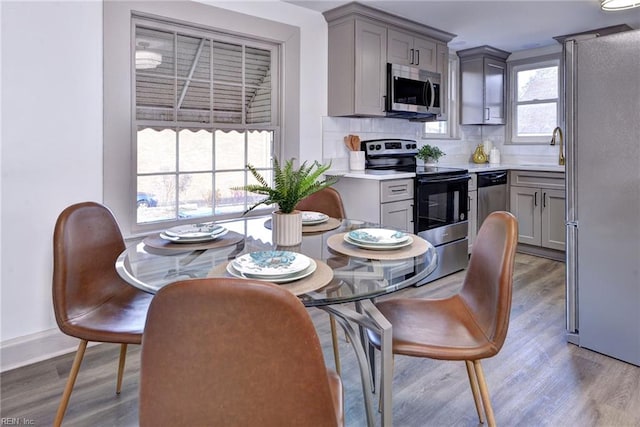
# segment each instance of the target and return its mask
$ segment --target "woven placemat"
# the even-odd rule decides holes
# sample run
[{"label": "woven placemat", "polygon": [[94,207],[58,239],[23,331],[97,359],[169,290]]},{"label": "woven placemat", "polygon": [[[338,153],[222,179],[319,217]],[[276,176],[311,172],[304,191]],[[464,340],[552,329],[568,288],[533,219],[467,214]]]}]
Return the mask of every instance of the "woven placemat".
[{"label": "woven placemat", "polygon": [[[286,283],[278,284],[277,285],[288,290],[292,293],[297,296],[317,290],[329,284],[333,278],[333,271],[327,264],[320,260],[314,259],[317,265],[317,267],[313,274],[302,279],[295,281]],[[227,272],[226,268],[228,263],[223,263],[216,266],[209,272],[208,277],[233,277]]]},{"label": "woven placemat", "polygon": [[[329,219],[321,224],[309,225],[303,225],[302,230],[303,234],[312,233],[322,232],[332,230],[338,228],[342,224],[341,220],[335,218],[329,217]],[[272,229],[272,219],[267,219],[264,224],[265,228]]]},{"label": "woven placemat", "polygon": [[229,246],[243,241],[245,236],[239,233],[229,230],[225,235],[214,240],[204,242],[192,243],[175,243],[167,240],[160,237],[159,233],[148,236],[143,240],[143,243],[148,246],[157,249],[161,249],[187,251],[196,250],[214,249]]},{"label": "woven placemat", "polygon": [[414,234],[409,234],[413,240],[412,244],[398,249],[382,250],[373,250],[361,248],[344,241],[344,236],[348,233],[338,233],[327,238],[327,245],[335,251],[349,256],[377,260],[395,260],[411,258],[421,255],[427,252],[430,244],[425,240]]}]

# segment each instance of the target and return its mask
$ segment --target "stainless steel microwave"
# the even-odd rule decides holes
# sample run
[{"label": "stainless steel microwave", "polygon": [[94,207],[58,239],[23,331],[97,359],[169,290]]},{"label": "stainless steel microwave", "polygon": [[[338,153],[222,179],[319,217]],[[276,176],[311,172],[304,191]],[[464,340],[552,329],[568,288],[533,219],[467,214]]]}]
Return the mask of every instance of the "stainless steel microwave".
[{"label": "stainless steel microwave", "polygon": [[386,114],[389,117],[413,118],[417,119],[426,118],[432,118],[441,113],[441,75],[437,73],[409,66],[388,63],[387,68],[387,81]]}]

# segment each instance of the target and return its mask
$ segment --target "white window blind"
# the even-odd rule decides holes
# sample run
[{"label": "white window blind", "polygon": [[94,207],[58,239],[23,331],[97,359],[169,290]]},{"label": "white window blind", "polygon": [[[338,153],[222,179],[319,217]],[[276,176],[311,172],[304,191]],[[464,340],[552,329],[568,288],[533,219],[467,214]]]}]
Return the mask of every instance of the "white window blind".
[{"label": "white window blind", "polygon": [[135,152],[137,159],[137,223],[188,220],[195,217],[222,217],[237,216],[257,200],[255,195],[232,189],[252,181],[245,164],[251,163],[269,177],[274,154],[279,146],[278,107],[278,85],[272,76],[278,76],[278,45],[170,24],[137,19],[134,23],[135,41],[133,64],[135,79]]}]

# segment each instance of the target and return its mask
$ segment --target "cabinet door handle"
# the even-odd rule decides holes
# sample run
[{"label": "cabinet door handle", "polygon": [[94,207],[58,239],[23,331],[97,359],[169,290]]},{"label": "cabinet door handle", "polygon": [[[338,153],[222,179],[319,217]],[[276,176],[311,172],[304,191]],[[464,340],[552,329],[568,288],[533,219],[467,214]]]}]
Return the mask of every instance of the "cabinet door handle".
[{"label": "cabinet door handle", "polygon": [[416,53],[416,60],[415,65],[419,65],[420,61],[419,52],[420,51],[416,49],[415,51]]},{"label": "cabinet door handle", "polygon": [[543,192],[543,208],[546,208],[546,192]]},{"label": "cabinet door handle", "polygon": [[490,120],[490,108],[485,108],[486,115],[485,120]]},{"label": "cabinet door handle", "polygon": [[534,192],[534,206],[537,206],[538,205],[537,200],[537,192],[538,191]]},{"label": "cabinet door handle", "polygon": [[414,49],[410,49],[410,64],[414,64]]},{"label": "cabinet door handle", "polygon": [[470,212],[471,208],[471,199],[469,195],[468,198],[468,210],[466,211]]}]

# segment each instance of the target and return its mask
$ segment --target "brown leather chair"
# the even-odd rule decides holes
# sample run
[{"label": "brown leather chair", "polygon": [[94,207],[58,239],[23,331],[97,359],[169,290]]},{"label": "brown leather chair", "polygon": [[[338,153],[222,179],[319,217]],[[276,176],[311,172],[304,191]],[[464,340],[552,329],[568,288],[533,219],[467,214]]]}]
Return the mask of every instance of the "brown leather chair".
[{"label": "brown leather chair", "polygon": [[[493,212],[484,221],[478,233],[462,288],[458,294],[444,299],[391,299],[376,303],[377,307],[392,325],[394,354],[445,360],[464,360],[480,422],[484,422],[482,404],[490,427],[496,424],[480,360],[495,356],[503,345],[508,329],[512,295],[514,260],[518,234],[516,217],[507,212]],[[368,335],[372,344],[379,348],[381,338],[369,330]]]},{"label": "brown leather chair", "polygon": [[339,192],[335,189],[331,187],[327,187],[317,192],[312,194],[299,202],[294,209],[300,210],[320,212],[334,218],[341,219],[346,218],[343,202]]},{"label": "brown leather chair", "polygon": [[[312,211],[324,213],[330,217],[338,219],[342,219],[346,218],[344,206],[340,193],[331,186],[312,194],[299,202],[295,208],[298,210]],[[341,369],[338,343],[337,328],[334,317],[330,314],[330,325],[332,337],[332,341],[336,370],[340,375]],[[345,263],[343,259],[330,259],[326,261],[333,268]]]},{"label": "brown leather chair", "polygon": [[326,368],[319,339],[308,312],[298,298],[286,290],[272,283],[230,278],[208,278],[182,281],[167,285],[157,293],[150,307],[142,343],[139,412],[140,426],[285,426],[343,426],[342,384],[339,376]]},{"label": "brown leather chair", "polygon": [[153,296],[137,290],[122,280],[115,271],[115,262],[118,256],[125,248],[123,237],[112,213],[104,206],[91,201],[70,206],[58,216],[53,237],[53,303],[56,320],[61,332],[81,340],[68,378],[54,422],[55,427],[61,425],[87,345],[88,341],[115,343],[121,344],[116,393],[120,394],[127,344],[140,344],[148,307]]}]

